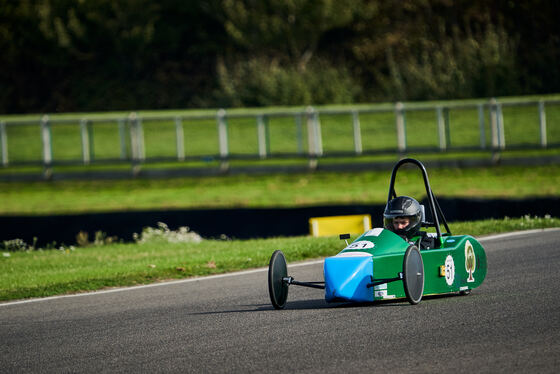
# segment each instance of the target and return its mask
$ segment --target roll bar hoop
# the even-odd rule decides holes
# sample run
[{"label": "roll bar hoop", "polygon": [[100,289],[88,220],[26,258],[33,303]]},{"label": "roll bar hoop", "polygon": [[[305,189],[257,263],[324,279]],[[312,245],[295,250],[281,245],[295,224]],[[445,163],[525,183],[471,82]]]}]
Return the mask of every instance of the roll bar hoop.
[{"label": "roll bar hoop", "polygon": [[397,172],[400,167],[405,164],[414,164],[421,170],[423,177],[430,210],[434,222],[423,222],[423,226],[430,227],[435,227],[437,235],[437,239],[438,247],[441,242],[440,218],[449,236],[451,233],[443,213],[431,189],[426,169],[420,161],[410,158],[406,158],[399,161],[394,167],[392,171],[387,202],[397,197],[394,187]]}]

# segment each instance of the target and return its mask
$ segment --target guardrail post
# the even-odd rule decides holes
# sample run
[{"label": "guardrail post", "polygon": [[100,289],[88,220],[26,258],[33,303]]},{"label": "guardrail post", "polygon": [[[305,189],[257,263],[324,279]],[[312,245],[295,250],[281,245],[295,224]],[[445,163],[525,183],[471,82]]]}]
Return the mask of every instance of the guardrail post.
[{"label": "guardrail post", "polygon": [[495,151],[499,146],[499,136],[498,121],[498,117],[497,102],[495,98],[492,98],[489,105],[490,115],[491,139],[492,147]]},{"label": "guardrail post", "polygon": [[315,111],[314,114],[313,119],[315,131],[317,149],[316,149],[318,157],[323,155],[322,135],[321,126],[319,115],[319,113]]},{"label": "guardrail post", "polygon": [[540,143],[542,148],[546,148],[547,146],[547,136],[546,119],[545,104],[543,100],[540,100],[538,106],[539,113]]},{"label": "guardrail post", "polygon": [[6,125],[5,121],[1,121],[0,124],[0,146],[2,150],[1,154],[2,160],[2,166],[8,166],[9,161],[8,158],[8,149],[7,138]]},{"label": "guardrail post", "polygon": [[303,140],[302,119],[302,114],[297,114],[295,117],[296,130],[297,144],[297,150],[298,154],[303,155],[304,151],[303,146]]},{"label": "guardrail post", "polygon": [[130,135],[131,156],[131,160],[134,165],[138,160],[138,148],[137,139],[136,132],[137,134],[136,121],[136,113],[130,113],[128,118]]},{"label": "guardrail post", "polygon": [[308,143],[309,165],[309,169],[316,169],[317,165],[318,149],[315,123],[314,116],[314,109],[311,107],[307,107],[306,112],[307,121]]},{"label": "guardrail post", "polygon": [[318,157],[323,155],[322,140],[320,120],[318,114],[312,107],[308,107],[307,110],[308,140],[309,142],[309,152],[311,156]]},{"label": "guardrail post", "polygon": [[133,175],[137,175],[140,171],[140,165],[145,158],[143,135],[141,120],[134,112],[129,115],[130,126],[131,132],[131,143],[132,155]]},{"label": "guardrail post", "polygon": [[80,119],[80,123],[82,150],[82,160],[85,165],[89,165],[91,161],[91,153],[92,149],[90,148],[91,144],[90,133],[88,127],[88,123],[87,119]]},{"label": "guardrail post", "polygon": [[263,115],[257,115],[257,133],[258,147],[259,156],[262,160],[267,157],[268,149],[268,141],[266,123]]},{"label": "guardrail post", "polygon": [[140,159],[142,162],[146,159],[145,152],[144,134],[143,129],[142,119],[141,117],[137,117],[136,125],[138,129],[137,136],[138,134],[139,154]]},{"label": "guardrail post", "polygon": [[362,147],[361,131],[360,126],[359,113],[355,110],[353,110],[352,113],[353,125],[354,147],[355,152],[357,155],[361,155],[363,150]]},{"label": "guardrail post", "polygon": [[120,143],[120,159],[123,160],[127,159],[128,154],[126,134],[126,129],[124,119],[120,119],[118,120],[118,124]]},{"label": "guardrail post", "polygon": [[44,115],[41,120],[42,149],[43,151],[43,162],[46,168],[47,168],[46,173],[46,177],[50,177],[50,169],[52,165],[52,143],[50,126],[49,117],[48,115]]},{"label": "guardrail post", "polygon": [[401,153],[405,152],[407,147],[406,144],[406,126],[405,113],[404,104],[401,102],[397,102],[395,106],[396,123],[397,139],[397,143],[398,149]]},{"label": "guardrail post", "polygon": [[485,128],[484,109],[483,104],[478,104],[478,116],[479,122],[480,142],[480,148],[482,149],[486,149],[486,139]]},{"label": "guardrail post", "polygon": [[227,171],[229,168],[228,156],[229,158],[228,135],[227,130],[226,111],[223,109],[219,109],[217,115],[218,137],[219,145],[219,149],[221,161],[220,168],[223,171]]},{"label": "guardrail post", "polygon": [[504,150],[506,146],[505,142],[505,138],[504,123],[503,116],[502,107],[501,103],[498,103],[497,106],[498,129],[499,141],[499,145],[500,149]]},{"label": "guardrail post", "polygon": [[437,107],[436,110],[437,115],[438,133],[439,143],[439,147],[441,151],[445,151],[447,147],[447,141],[446,137],[445,124],[442,107]]},{"label": "guardrail post", "polygon": [[306,112],[307,121],[308,153],[310,157],[311,157],[315,156],[316,152],[315,151],[316,147],[315,144],[315,140],[313,124],[313,108],[311,107],[307,107]]},{"label": "guardrail post", "polygon": [[176,141],[176,145],[177,157],[178,161],[183,161],[185,160],[184,139],[184,134],[182,121],[181,117],[177,116],[175,119]]},{"label": "guardrail post", "polygon": [[44,115],[41,120],[42,147],[43,153],[43,161],[46,166],[52,164],[52,144],[49,117],[48,115]]}]

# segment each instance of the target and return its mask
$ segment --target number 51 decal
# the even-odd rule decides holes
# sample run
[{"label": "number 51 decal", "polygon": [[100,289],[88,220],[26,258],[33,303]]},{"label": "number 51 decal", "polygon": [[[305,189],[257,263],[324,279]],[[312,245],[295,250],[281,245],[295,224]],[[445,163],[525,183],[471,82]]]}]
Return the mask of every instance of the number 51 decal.
[{"label": "number 51 decal", "polygon": [[374,243],[369,241],[356,241],[358,242],[354,242],[347,246],[345,249],[365,249],[372,248],[374,247]]}]

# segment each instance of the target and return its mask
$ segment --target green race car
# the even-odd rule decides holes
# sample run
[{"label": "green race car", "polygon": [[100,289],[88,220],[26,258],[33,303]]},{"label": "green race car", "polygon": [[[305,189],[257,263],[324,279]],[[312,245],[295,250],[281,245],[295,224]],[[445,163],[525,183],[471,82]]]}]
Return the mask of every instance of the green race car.
[{"label": "green race car", "polygon": [[[474,237],[467,235],[452,235],[439,205],[431,189],[426,170],[422,163],[414,159],[403,159],[396,164],[392,172],[387,204],[384,214],[384,227],[368,230],[356,239],[335,256],[326,258],[324,262],[324,282],[301,282],[288,275],[285,257],[280,250],[274,252],[269,263],[268,282],[270,299],[275,309],[283,309],[286,304],[289,286],[294,285],[324,289],[326,302],[371,302],[394,299],[405,298],[412,304],[420,303],[423,295],[430,295],[459,293],[465,295],[483,283],[487,270],[487,262],[484,249]],[[405,196],[397,196],[394,186],[397,173],[400,167],[406,164],[416,165],[421,171],[425,185],[430,216],[427,220],[424,207],[412,198]],[[434,232],[421,231],[421,228],[432,228]],[[340,239],[348,239],[350,235],[342,234]],[[440,224],[445,227],[446,233],[441,233]]]}]

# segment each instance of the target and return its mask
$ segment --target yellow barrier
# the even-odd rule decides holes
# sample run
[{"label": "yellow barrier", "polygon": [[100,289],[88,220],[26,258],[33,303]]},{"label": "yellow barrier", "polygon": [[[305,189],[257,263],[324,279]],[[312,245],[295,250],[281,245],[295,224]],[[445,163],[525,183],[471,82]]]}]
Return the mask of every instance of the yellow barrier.
[{"label": "yellow barrier", "polygon": [[368,213],[367,215],[353,215],[341,216],[319,217],[309,218],[310,234],[316,237],[321,236],[328,236],[348,233],[351,234],[361,234],[371,228],[371,217]]}]

